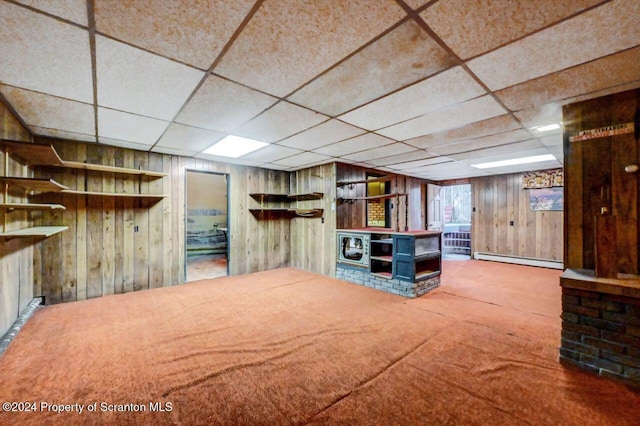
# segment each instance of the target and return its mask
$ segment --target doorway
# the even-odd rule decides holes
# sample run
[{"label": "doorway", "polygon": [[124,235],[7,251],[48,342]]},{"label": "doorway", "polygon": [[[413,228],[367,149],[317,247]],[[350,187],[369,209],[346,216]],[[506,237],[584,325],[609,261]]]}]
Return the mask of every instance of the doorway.
[{"label": "doorway", "polygon": [[186,245],[186,282],[214,278],[228,275],[228,255],[229,251],[228,236],[228,175],[209,172],[186,170]]},{"label": "doorway", "polygon": [[442,186],[442,194],[444,212],[442,216],[444,221],[442,241],[443,245],[442,254],[443,259],[456,260],[468,260],[471,256],[471,215],[472,211],[471,200],[471,184],[456,185]]}]

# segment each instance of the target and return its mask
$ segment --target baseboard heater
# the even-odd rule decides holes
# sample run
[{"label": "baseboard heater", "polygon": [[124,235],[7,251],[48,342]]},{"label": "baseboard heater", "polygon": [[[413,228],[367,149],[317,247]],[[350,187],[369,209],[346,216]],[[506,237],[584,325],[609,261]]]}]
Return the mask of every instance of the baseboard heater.
[{"label": "baseboard heater", "polygon": [[43,298],[36,297],[32,300],[23,311],[16,320],[13,324],[7,331],[0,339],[0,356],[5,351],[10,343],[16,336],[20,330],[24,325],[28,319],[32,316],[35,311],[43,302]]},{"label": "baseboard heater", "polygon": [[529,258],[496,254],[478,252],[474,252],[474,259],[480,260],[484,260],[524,265],[557,269],[563,270],[564,268],[562,261]]}]

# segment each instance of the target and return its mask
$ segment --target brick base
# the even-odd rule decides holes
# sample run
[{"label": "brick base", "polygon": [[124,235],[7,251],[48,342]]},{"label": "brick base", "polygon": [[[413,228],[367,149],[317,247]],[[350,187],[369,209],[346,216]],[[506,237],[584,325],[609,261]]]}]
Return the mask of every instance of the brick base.
[{"label": "brick base", "polygon": [[635,386],[640,386],[640,299],[563,287],[562,292],[562,334],[560,352],[560,361],[565,365],[577,366],[582,369]]},{"label": "brick base", "polygon": [[434,289],[440,286],[440,276],[433,277],[416,282],[405,281],[396,279],[386,279],[371,274],[366,270],[354,269],[337,266],[336,271],[336,278],[345,280],[351,282],[405,297],[414,298],[421,296]]}]

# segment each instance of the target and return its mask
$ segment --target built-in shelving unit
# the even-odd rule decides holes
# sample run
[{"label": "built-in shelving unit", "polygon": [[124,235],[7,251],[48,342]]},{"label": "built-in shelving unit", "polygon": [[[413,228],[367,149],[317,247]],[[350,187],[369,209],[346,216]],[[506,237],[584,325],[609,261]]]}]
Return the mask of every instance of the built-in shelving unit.
[{"label": "built-in shelving unit", "polygon": [[390,234],[386,233],[381,234],[372,232],[370,240],[370,270],[371,274],[385,278],[390,280],[393,276],[393,239]]},{"label": "built-in shelving unit", "polygon": [[441,271],[441,233],[437,232],[422,232],[417,234],[405,233],[394,234],[393,238],[395,250],[394,255],[394,278],[412,281],[418,281],[440,275]]},{"label": "built-in shelving unit", "polygon": [[311,192],[313,193],[293,194],[261,193],[249,193],[251,197],[260,203],[260,208],[248,209],[257,219],[282,218],[317,218],[323,216],[324,209],[320,208],[287,208],[265,207],[263,203],[290,203],[296,201],[321,200],[325,194],[317,192]]},{"label": "built-in shelving unit", "polygon": [[375,200],[390,199],[401,196],[405,196],[408,194],[402,193],[390,193],[392,194],[387,194],[374,196],[356,197],[342,197],[338,198],[338,200],[343,201],[347,201],[370,200]]},{"label": "built-in shelving unit", "polygon": [[340,181],[335,184],[339,187],[346,186],[351,186],[356,184],[367,183],[375,183],[391,181],[391,180],[396,179],[392,176],[384,176],[377,178],[360,180],[352,181]]},{"label": "built-in shelving unit", "polygon": [[50,192],[60,192],[64,190],[68,190],[68,188],[52,179],[40,179],[21,177],[8,177],[0,177],[0,183],[4,183],[13,186],[19,187],[27,191]]}]

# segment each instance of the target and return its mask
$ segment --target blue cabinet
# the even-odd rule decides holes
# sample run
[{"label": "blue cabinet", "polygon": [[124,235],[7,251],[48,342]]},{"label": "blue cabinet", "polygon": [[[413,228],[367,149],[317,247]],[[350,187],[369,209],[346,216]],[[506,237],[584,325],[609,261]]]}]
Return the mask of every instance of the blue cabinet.
[{"label": "blue cabinet", "polygon": [[424,280],[441,274],[441,233],[437,232],[422,232],[414,234],[400,233],[393,235],[393,278],[401,280],[414,282]]}]

